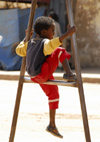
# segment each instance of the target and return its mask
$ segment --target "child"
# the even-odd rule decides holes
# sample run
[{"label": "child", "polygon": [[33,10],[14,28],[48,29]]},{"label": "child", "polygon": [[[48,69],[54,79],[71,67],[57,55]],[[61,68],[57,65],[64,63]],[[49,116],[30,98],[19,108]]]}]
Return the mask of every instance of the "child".
[{"label": "child", "polygon": [[66,73],[64,74],[63,78],[69,81],[75,80],[76,78],[74,74],[72,72],[70,68],[68,62],[69,57],[70,59],[70,54],[66,52],[66,51],[64,48],[60,47],[58,47],[62,45],[63,38],[64,39],[67,37],[72,35],[75,31],[75,27],[70,28],[65,34],[60,37],[54,38],[53,37],[55,28],[55,24],[53,19],[49,17],[42,16],[38,18],[37,18],[34,25],[34,29],[36,33],[36,38],[31,39],[29,42],[22,41],[17,47],[16,50],[16,52],[18,55],[23,57],[26,56],[26,69],[30,76],[32,81],[35,82],[39,83],[40,86],[48,97],[49,106],[49,110],[50,120],[49,124],[46,130],[52,134],[61,138],[63,137],[59,132],[56,127],[55,120],[56,109],[58,108],[59,100],[59,96],[58,87],[55,85],[51,85],[43,84],[43,82],[47,82],[46,81],[51,79],[54,80],[53,74],[56,69],[60,60]]}]

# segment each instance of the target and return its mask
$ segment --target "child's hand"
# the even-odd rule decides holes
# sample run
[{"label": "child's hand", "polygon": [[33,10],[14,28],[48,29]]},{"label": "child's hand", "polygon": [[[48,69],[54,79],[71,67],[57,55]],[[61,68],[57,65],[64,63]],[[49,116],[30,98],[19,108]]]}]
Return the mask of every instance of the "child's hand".
[{"label": "child's hand", "polygon": [[76,29],[75,26],[71,27],[70,28],[70,24],[68,27],[68,31],[67,31],[70,36],[74,35],[72,34],[75,33]]},{"label": "child's hand", "polygon": [[72,36],[73,32],[74,34],[76,30],[75,27],[76,26],[70,27],[69,25],[68,30],[68,31],[60,37],[59,38],[60,42],[61,42],[66,38],[70,36]]}]

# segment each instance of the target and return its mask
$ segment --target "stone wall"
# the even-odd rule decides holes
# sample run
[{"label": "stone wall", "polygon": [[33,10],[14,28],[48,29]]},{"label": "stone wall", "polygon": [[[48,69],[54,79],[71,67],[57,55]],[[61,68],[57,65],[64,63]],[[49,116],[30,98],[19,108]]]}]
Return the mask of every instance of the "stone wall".
[{"label": "stone wall", "polygon": [[77,5],[76,9],[75,22],[77,30],[77,39],[79,55],[80,59],[81,67],[100,67],[100,0],[77,0]]}]

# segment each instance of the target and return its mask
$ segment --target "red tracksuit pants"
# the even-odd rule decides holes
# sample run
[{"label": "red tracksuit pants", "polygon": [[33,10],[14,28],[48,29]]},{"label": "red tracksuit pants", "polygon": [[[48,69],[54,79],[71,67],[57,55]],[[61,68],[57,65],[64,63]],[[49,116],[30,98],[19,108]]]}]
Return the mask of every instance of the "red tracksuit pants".
[{"label": "red tracksuit pants", "polygon": [[57,109],[58,107],[59,101],[59,97],[58,86],[54,85],[52,85],[42,84],[42,83],[47,81],[48,80],[52,79],[54,80],[53,74],[57,67],[58,67],[59,61],[62,63],[65,59],[65,58],[70,59],[70,54],[67,52],[66,51],[64,48],[59,47],[57,48],[56,48],[54,52],[48,57],[42,66],[41,71],[41,73],[36,76],[30,79],[34,82],[40,83],[39,84],[44,92],[48,98],[49,106],[50,109]]}]

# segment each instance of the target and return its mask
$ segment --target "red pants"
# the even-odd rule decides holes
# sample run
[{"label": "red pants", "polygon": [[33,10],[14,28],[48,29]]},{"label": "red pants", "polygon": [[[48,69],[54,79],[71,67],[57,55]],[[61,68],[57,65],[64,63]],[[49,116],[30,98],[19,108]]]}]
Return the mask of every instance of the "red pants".
[{"label": "red pants", "polygon": [[62,63],[65,59],[65,58],[70,59],[70,54],[67,52],[66,51],[64,48],[58,47],[46,60],[42,66],[41,71],[41,73],[36,76],[30,79],[34,82],[40,83],[39,84],[47,96],[48,96],[49,106],[50,109],[56,109],[58,108],[59,100],[59,96],[58,87],[55,85],[49,85],[43,84],[41,83],[48,81],[46,80],[54,79],[53,74],[57,67],[58,67],[59,61]]}]

